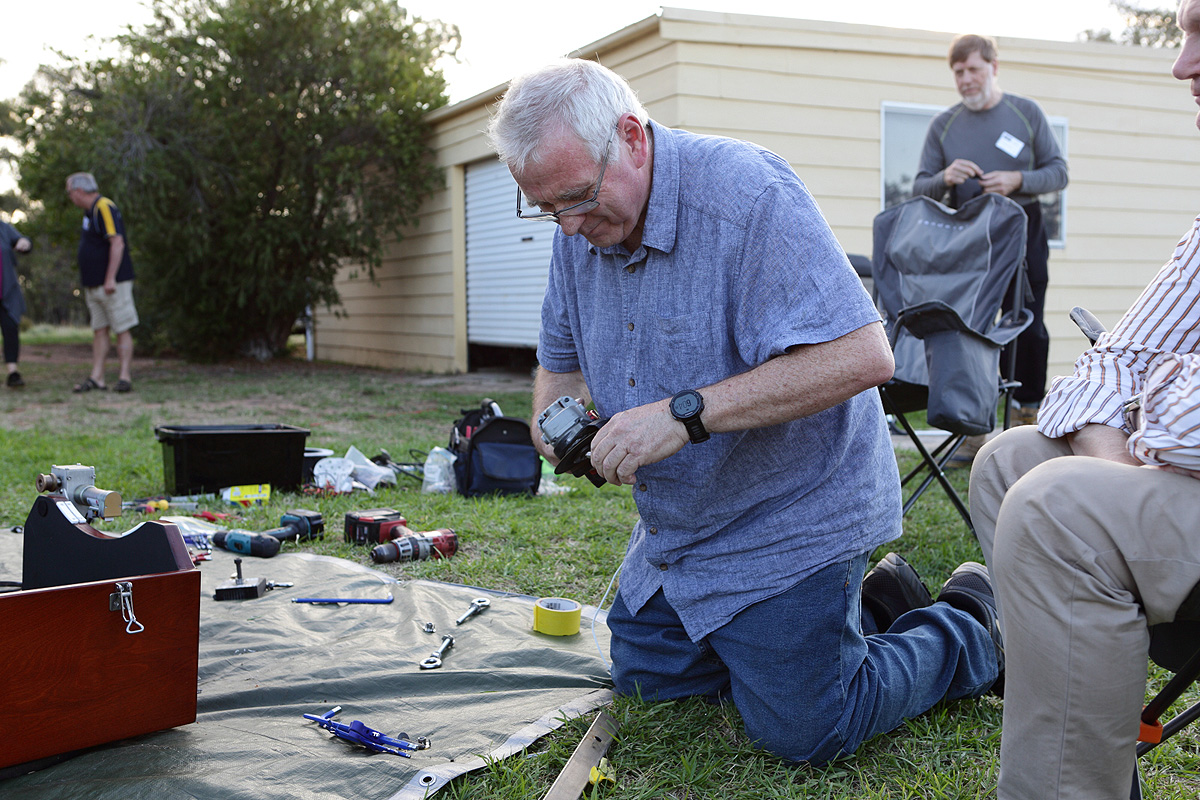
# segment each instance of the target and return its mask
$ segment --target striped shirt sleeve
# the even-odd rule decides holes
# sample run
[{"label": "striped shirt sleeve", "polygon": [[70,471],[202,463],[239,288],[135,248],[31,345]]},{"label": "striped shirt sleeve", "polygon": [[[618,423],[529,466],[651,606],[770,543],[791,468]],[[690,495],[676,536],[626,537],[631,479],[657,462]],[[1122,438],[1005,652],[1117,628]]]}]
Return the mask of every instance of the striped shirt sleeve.
[{"label": "striped shirt sleeve", "polygon": [[1174,466],[1200,472],[1200,356],[1193,354],[1165,356],[1161,363],[1147,377],[1143,395],[1141,425],[1129,439],[1129,448],[1134,457],[1147,464]]},{"label": "striped shirt sleeve", "polygon": [[1039,412],[1038,429],[1046,436],[1056,438],[1074,432],[1089,424],[1101,424],[1131,432],[1124,421],[1123,404],[1142,392],[1145,378],[1168,354],[1198,352],[1200,343],[1200,220],[1199,216],[1188,233],[1178,244],[1173,255],[1114,328],[1100,337],[1094,346],[1076,360],[1073,375],[1055,378]]}]

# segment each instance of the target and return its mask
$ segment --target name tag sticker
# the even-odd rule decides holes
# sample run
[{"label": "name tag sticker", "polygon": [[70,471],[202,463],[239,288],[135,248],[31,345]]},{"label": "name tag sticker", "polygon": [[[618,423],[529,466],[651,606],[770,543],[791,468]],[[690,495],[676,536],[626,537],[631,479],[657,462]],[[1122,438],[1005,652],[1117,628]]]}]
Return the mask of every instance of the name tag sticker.
[{"label": "name tag sticker", "polygon": [[1008,155],[1013,158],[1017,158],[1026,144],[1007,131],[999,137],[995,144],[996,147]]}]

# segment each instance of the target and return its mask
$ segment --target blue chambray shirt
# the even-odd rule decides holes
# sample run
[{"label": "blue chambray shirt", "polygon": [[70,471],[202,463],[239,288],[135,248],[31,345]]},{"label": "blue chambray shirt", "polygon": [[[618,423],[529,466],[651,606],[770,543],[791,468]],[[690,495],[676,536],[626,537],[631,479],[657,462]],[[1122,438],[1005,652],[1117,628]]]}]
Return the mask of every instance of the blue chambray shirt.
[{"label": "blue chambray shirt", "polygon": [[[763,148],[732,139],[700,136],[650,123],[654,139],[652,185],[641,248],[631,255],[621,244],[599,251],[580,236],[555,235],[538,350],[539,365],[554,373],[581,370],[598,412],[605,417],[753,369],[794,345],[828,342],[881,319],[810,194],[784,160]],[[619,591],[630,610],[636,613],[661,586],[694,642],[723,625],[748,605],[786,591],[806,576],[898,537],[901,531],[898,473],[877,392],[869,391],[809,417],[766,428],[715,434],[705,444],[689,444],[668,459],[639,469],[632,489],[639,513],[623,565]]]}]

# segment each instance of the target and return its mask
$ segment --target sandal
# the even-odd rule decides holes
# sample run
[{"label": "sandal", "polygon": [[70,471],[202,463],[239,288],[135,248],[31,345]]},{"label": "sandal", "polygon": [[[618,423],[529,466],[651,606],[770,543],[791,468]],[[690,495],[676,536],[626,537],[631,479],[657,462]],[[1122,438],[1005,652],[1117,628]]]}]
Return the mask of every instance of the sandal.
[{"label": "sandal", "polygon": [[130,381],[122,379],[120,379],[114,387],[116,392],[121,393],[129,393],[132,389],[132,385]]},{"label": "sandal", "polygon": [[73,392],[78,393],[85,393],[93,390],[102,391],[106,391],[108,387],[105,385],[101,385],[89,376],[82,382],[74,386]]}]

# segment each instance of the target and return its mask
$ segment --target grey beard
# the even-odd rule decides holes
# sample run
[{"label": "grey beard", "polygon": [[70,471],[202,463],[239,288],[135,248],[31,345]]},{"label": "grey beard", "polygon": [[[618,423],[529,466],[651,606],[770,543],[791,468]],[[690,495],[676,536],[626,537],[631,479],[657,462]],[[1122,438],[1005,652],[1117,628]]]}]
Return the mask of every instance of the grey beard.
[{"label": "grey beard", "polygon": [[990,99],[990,95],[983,94],[970,97],[962,97],[962,104],[970,111],[980,111],[986,108]]}]

